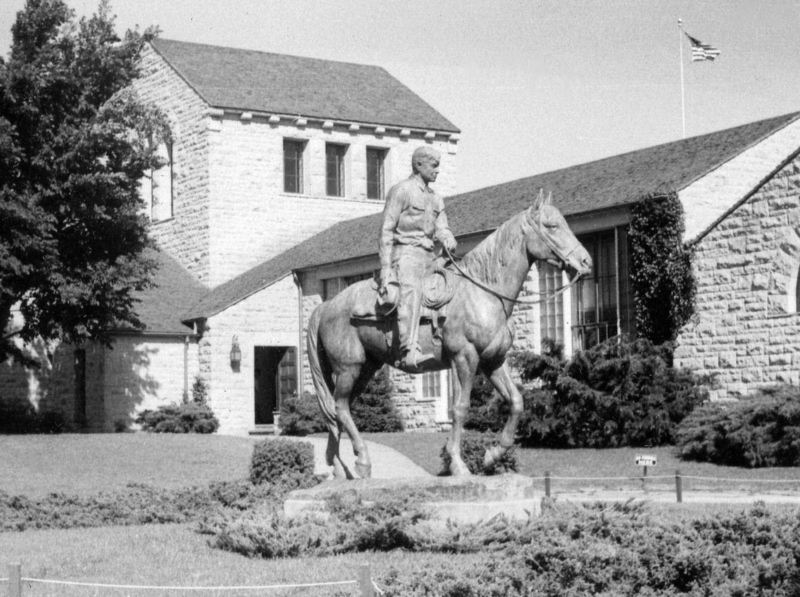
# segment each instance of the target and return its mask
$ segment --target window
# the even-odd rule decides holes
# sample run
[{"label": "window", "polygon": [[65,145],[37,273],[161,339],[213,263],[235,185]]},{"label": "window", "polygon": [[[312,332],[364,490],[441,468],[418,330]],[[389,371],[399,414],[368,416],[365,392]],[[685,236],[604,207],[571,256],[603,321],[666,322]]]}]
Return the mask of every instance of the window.
[{"label": "window", "polygon": [[386,155],[386,150],[368,147],[366,155],[367,198],[372,199],[383,199],[385,190],[384,163]]},{"label": "window", "polygon": [[628,278],[628,267],[627,232],[623,227],[578,237],[592,257],[594,264],[592,273],[578,282],[573,295],[573,346],[575,350],[588,348],[620,333],[628,334],[633,333],[633,303]]},{"label": "window", "polygon": [[328,300],[349,286],[359,281],[373,278],[375,274],[373,271],[368,273],[358,274],[350,276],[331,278],[323,280],[323,300]]},{"label": "window", "polygon": [[[550,339],[562,345],[564,341],[564,318],[563,293],[542,301],[540,309],[540,320],[541,340]],[[542,297],[549,296],[562,286],[562,275],[561,270],[549,264],[543,263],[538,266],[539,280],[539,292]]]},{"label": "window", "polygon": [[283,145],[284,153],[284,191],[288,193],[303,193],[303,155],[305,147],[305,142],[296,140],[284,139]]},{"label": "window", "polygon": [[150,169],[140,182],[140,193],[148,213],[146,215],[153,221],[159,221],[170,219],[173,215],[173,187],[172,183],[173,173],[172,144],[161,142],[156,149],[156,155],[163,165],[157,169]]},{"label": "window", "polygon": [[439,371],[429,372],[423,373],[421,381],[422,389],[421,394],[423,399],[428,400],[436,399],[442,395],[442,390],[441,375]]},{"label": "window", "polygon": [[326,192],[328,196],[336,196],[341,197],[345,195],[344,165],[347,146],[334,144],[326,144]]}]

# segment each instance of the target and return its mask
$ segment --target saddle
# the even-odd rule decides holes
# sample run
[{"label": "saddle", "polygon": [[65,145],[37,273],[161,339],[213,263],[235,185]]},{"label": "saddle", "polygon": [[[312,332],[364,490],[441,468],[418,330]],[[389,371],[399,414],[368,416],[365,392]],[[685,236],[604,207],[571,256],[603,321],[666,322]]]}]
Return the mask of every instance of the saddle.
[{"label": "saddle", "polygon": [[[423,282],[423,293],[421,313],[421,320],[430,320],[435,322],[446,317],[446,308],[455,293],[454,274],[451,270],[444,267],[437,267]],[[395,310],[395,303],[389,304],[382,302],[378,294],[378,280],[374,278],[367,284],[359,285],[355,292],[351,314],[351,319],[366,321],[380,321],[392,317]]]}]

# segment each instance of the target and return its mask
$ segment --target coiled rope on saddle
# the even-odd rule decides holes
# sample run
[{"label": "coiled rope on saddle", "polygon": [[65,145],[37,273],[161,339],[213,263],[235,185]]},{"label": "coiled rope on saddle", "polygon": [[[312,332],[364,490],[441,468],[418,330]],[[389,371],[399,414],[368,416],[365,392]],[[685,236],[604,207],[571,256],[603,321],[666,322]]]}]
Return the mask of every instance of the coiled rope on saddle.
[{"label": "coiled rope on saddle", "polygon": [[432,276],[439,275],[444,282],[444,288],[442,292],[438,293],[430,293],[425,289],[422,303],[424,307],[434,310],[438,310],[449,302],[453,297],[455,293],[455,286],[453,278],[453,273],[443,267],[439,266],[435,268]]}]

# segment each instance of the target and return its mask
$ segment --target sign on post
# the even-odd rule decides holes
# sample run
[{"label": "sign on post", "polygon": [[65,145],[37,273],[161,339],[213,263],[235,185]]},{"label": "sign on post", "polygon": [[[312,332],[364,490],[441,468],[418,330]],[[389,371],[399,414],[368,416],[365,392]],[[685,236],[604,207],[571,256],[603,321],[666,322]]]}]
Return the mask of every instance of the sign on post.
[{"label": "sign on post", "polygon": [[637,465],[646,467],[651,466],[656,466],[656,462],[657,460],[655,455],[636,455],[635,460]]}]

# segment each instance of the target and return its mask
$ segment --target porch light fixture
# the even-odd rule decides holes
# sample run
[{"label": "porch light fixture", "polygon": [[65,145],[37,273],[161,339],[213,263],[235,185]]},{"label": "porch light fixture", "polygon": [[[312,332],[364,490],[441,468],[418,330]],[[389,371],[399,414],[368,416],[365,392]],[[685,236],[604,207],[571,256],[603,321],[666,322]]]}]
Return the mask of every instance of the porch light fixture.
[{"label": "porch light fixture", "polygon": [[241,359],[242,355],[237,336],[234,335],[232,341],[232,345],[230,353],[230,360],[231,366],[233,370],[238,371],[241,363]]}]

